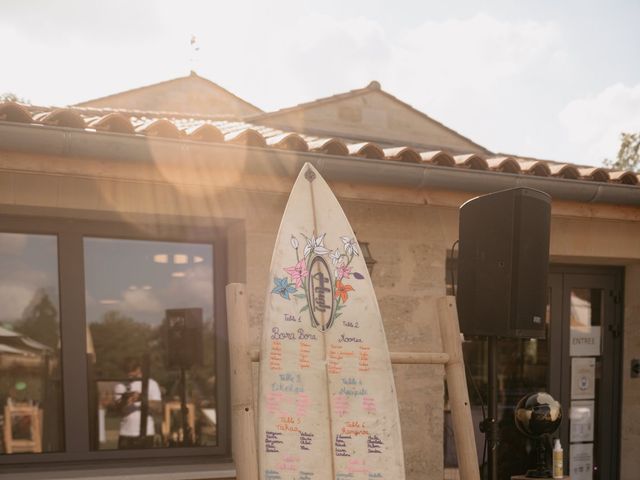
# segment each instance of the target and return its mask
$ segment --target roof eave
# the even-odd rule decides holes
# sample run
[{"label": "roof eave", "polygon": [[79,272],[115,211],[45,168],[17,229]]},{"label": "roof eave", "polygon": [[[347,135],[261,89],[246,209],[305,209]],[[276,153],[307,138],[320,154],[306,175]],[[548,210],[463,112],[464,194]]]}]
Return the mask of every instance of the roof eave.
[{"label": "roof eave", "polygon": [[[157,162],[157,151],[163,151],[163,157],[176,160],[193,155],[209,154],[214,167],[234,168],[256,174],[295,178],[305,161],[313,163],[327,180],[360,184],[376,184],[418,190],[441,189],[481,194],[509,188],[526,186],[544,191],[556,199],[587,203],[601,203],[640,206],[640,188],[626,185],[511,174],[476,170],[463,170],[426,164],[412,164],[343,156],[239,146],[226,144],[206,144],[198,142],[104,132],[98,132],[59,127],[27,125],[0,121],[0,145],[3,150],[54,156],[87,157],[127,162]],[[236,162],[235,157],[239,150],[245,152],[243,162]],[[231,155],[210,155],[217,152],[227,152]],[[246,152],[256,152],[248,156]]]}]

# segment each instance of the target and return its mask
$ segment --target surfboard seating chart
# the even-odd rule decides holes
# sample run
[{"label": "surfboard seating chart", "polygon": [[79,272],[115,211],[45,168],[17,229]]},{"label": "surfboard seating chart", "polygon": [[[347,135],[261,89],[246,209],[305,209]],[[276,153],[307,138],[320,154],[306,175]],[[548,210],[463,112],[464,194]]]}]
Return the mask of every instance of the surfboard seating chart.
[{"label": "surfboard seating chart", "polygon": [[394,382],[382,320],[366,266],[353,232],[335,196],[313,166],[305,163],[292,190],[282,221],[272,259],[265,311],[261,349],[258,446],[260,475],[262,480],[319,480],[376,479],[401,480],[405,478],[400,427]]}]

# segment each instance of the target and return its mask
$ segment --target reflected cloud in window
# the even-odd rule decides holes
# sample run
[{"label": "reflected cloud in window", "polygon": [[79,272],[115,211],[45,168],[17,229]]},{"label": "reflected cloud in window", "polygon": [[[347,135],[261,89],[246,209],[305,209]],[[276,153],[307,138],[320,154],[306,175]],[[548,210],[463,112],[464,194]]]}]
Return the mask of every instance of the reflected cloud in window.
[{"label": "reflected cloud in window", "polygon": [[1,439],[0,454],[54,452],[63,450],[63,423],[60,366],[60,331],[57,238],[53,236],[11,233],[0,233],[0,417],[4,434]]},{"label": "reflected cloud in window", "polygon": [[[94,352],[88,359],[92,390],[90,394],[93,449],[155,448],[217,445],[216,430],[213,295],[213,245],[205,244],[95,238],[84,238],[86,316]],[[189,309],[199,311],[198,333],[189,341],[202,343],[202,361],[180,368],[169,361],[175,354],[176,342],[171,341],[167,311]],[[196,345],[183,345],[197,350]]]}]

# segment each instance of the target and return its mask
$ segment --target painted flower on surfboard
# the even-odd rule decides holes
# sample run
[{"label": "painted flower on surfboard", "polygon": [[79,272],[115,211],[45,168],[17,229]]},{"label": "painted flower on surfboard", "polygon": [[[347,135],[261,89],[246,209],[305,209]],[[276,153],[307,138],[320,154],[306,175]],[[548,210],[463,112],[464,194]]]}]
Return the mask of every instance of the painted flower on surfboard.
[{"label": "painted flower on surfboard", "polygon": [[341,313],[355,288],[345,281],[355,279],[364,279],[364,275],[353,270],[352,262],[355,256],[359,256],[359,249],[356,239],[346,236],[341,236],[342,246],[331,250],[324,245],[326,233],[318,235],[314,233],[309,237],[301,233],[303,243],[293,234],[290,238],[290,244],[295,253],[296,263],[283,269],[287,276],[274,278],[274,286],[271,292],[286,300],[293,300],[301,304],[300,313],[309,311],[313,327],[323,331],[329,329]]}]

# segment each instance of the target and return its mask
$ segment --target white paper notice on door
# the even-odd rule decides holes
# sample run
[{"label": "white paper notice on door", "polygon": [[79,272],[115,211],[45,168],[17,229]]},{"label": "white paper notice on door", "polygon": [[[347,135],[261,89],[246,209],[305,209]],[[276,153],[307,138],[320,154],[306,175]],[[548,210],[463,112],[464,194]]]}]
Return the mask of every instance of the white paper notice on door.
[{"label": "white paper notice on door", "polygon": [[571,359],[571,398],[580,400],[585,399],[595,399],[595,369],[596,359],[592,357],[578,357]]},{"label": "white paper notice on door", "polygon": [[572,324],[570,331],[570,357],[581,356],[597,356],[601,355],[601,326],[573,326]]},{"label": "white paper notice on door", "polygon": [[580,400],[571,402],[570,417],[570,442],[593,442],[594,438],[594,426],[595,404],[595,400],[588,400],[586,401]]},{"label": "white paper notice on door", "polygon": [[570,476],[571,480],[593,480],[593,443],[585,443],[581,444],[570,444]]}]

